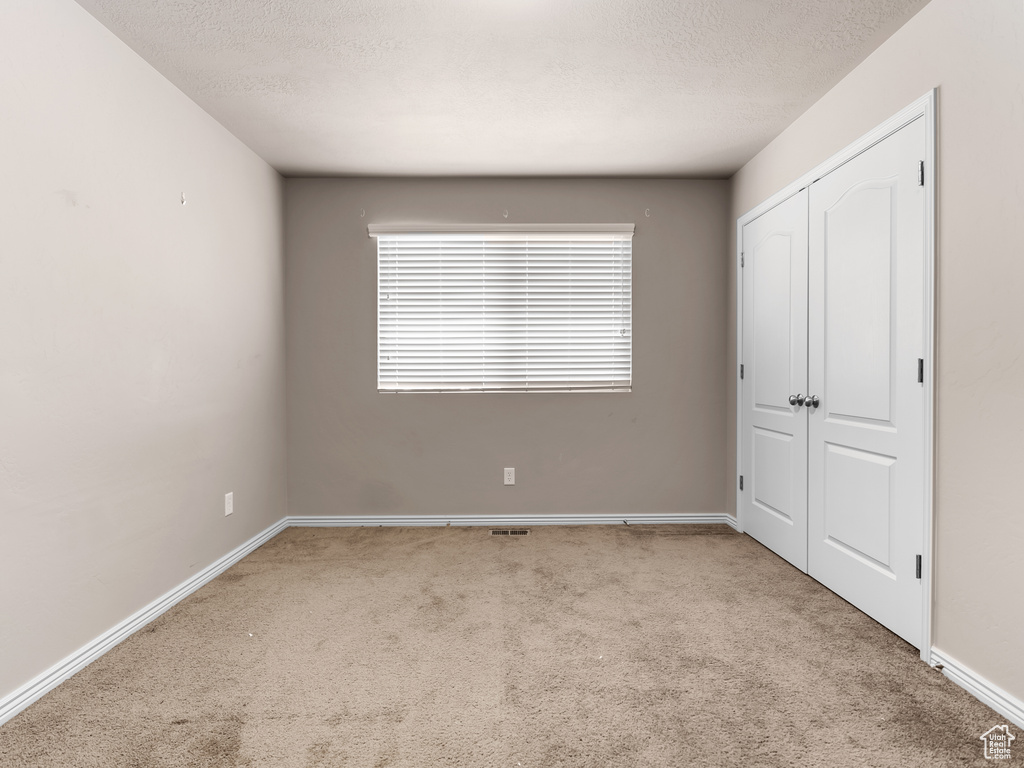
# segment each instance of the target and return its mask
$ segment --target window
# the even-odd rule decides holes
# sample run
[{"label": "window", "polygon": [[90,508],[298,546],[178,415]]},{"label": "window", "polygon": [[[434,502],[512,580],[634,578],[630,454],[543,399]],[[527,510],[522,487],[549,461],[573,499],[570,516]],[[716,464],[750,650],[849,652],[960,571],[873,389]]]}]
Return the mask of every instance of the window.
[{"label": "window", "polygon": [[631,225],[604,225],[450,228],[442,231],[425,227],[371,226],[368,231],[378,244],[378,391],[407,392],[630,390],[631,384],[631,249],[633,229]]}]

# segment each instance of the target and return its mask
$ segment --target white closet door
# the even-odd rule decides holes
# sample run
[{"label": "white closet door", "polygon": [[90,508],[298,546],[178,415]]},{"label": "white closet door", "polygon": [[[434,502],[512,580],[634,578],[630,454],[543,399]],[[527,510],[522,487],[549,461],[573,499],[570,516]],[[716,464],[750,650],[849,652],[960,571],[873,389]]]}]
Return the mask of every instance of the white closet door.
[{"label": "white closet door", "polygon": [[919,118],[814,183],[810,190],[809,253],[809,394],[819,398],[819,405],[808,409],[808,574],[919,648],[922,632],[922,588],[916,572],[916,557],[922,550],[924,524],[924,387],[918,380],[918,359],[924,356],[924,280],[925,190],[919,183],[919,163],[925,156],[925,119]]},{"label": "white closet door", "polygon": [[807,421],[803,407],[790,402],[794,396],[807,394],[807,190],[803,190],[743,227],[743,348],[744,376],[741,382],[742,465],[745,469],[744,490],[739,494],[743,530],[801,570],[807,569]]}]

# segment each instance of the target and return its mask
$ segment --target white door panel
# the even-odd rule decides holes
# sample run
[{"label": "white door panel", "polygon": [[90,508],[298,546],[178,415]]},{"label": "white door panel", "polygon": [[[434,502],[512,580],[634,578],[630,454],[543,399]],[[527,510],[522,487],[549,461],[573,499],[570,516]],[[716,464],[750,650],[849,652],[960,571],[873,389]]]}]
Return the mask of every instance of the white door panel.
[{"label": "white door panel", "polygon": [[807,420],[802,408],[789,404],[790,395],[806,393],[807,371],[807,194],[805,189],[743,227],[742,233],[745,265],[743,271],[743,353],[745,372],[741,383],[743,460],[746,486],[740,497],[742,525],[745,531],[797,567],[806,571],[807,499]]},{"label": "white door panel", "polygon": [[[829,385],[828,409],[830,413],[885,423],[889,422],[891,334],[892,232],[895,178],[858,184],[825,212],[822,224],[828,247],[824,254],[825,305],[828,309],[825,345],[826,380]],[[815,199],[821,199],[818,190],[811,188]]]},{"label": "white door panel", "polygon": [[823,529],[825,541],[885,574],[892,576],[891,527],[893,519],[892,510],[892,476],[896,458],[837,445],[825,444],[824,476],[825,495]]},{"label": "white door panel", "polygon": [[803,489],[794,489],[792,479],[796,463],[805,461],[805,455],[794,455],[796,446],[801,442],[792,435],[768,430],[759,427],[753,427],[753,450],[751,495],[754,506],[765,513],[775,516],[791,527],[793,523],[794,494]]},{"label": "white door panel", "polygon": [[918,184],[918,164],[925,151],[924,120],[919,118],[811,185],[809,222],[808,389],[821,403],[808,411],[808,573],[914,645],[920,645],[922,614],[921,583],[916,574],[916,555],[922,551],[924,516],[924,389],[917,379],[917,360],[924,355],[924,189]]}]

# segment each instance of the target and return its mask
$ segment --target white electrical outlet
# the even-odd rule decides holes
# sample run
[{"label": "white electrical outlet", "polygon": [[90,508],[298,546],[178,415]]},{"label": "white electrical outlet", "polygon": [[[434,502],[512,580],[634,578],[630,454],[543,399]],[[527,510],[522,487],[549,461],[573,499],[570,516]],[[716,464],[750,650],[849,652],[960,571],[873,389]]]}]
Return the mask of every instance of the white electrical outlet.
[{"label": "white electrical outlet", "polygon": [[233,514],[233,492],[228,492],[230,493],[225,494],[224,501],[224,515],[227,516]]},{"label": "white electrical outlet", "polygon": [[504,468],[504,485],[515,485],[515,468]]}]

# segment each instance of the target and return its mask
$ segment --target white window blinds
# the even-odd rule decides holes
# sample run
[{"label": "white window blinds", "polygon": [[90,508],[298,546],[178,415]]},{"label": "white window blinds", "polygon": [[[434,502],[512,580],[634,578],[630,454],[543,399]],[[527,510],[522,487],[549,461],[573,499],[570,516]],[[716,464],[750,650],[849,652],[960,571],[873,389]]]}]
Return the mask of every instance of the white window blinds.
[{"label": "white window blinds", "polygon": [[378,242],[378,390],[384,392],[629,390],[631,385],[631,244],[634,225],[582,225],[541,228],[431,231],[397,227],[370,227]]}]

